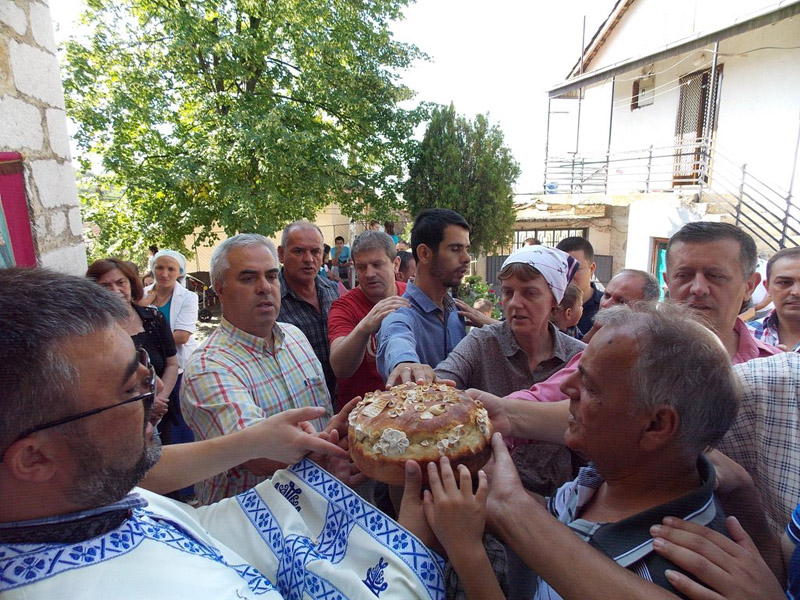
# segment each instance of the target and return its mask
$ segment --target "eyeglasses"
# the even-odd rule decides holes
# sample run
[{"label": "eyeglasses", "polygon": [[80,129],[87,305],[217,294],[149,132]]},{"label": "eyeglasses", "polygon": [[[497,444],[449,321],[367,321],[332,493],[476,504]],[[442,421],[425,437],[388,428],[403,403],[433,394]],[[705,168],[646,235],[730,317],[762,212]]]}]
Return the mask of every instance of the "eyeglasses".
[{"label": "eyeglasses", "polygon": [[155,370],[150,361],[149,356],[145,349],[139,348],[137,351],[138,362],[147,368],[149,372],[148,383],[150,388],[147,392],[117,403],[102,407],[82,412],[71,416],[48,422],[25,431],[18,436],[15,441],[22,439],[34,433],[47,429],[58,426],[101,413],[116,407],[137,402],[142,402],[145,410],[145,414],[148,414],[154,402],[156,391],[156,377]]}]

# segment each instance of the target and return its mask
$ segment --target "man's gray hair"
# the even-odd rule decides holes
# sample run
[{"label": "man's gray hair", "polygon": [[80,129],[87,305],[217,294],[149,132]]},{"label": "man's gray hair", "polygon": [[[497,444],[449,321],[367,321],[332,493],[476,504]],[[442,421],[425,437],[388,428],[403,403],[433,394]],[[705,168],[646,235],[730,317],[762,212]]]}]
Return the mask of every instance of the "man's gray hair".
[{"label": "man's gray hair", "polygon": [[0,388],[0,457],[20,433],[52,420],[67,416],[75,412],[79,402],[79,380],[77,371],[64,356],[64,351],[75,340],[109,328],[128,316],[128,309],[119,297],[90,280],[39,268],[0,268]]},{"label": "man's gray hair", "polygon": [[280,246],[285,250],[287,245],[288,237],[294,230],[309,229],[316,230],[324,241],[324,236],[322,233],[320,228],[315,224],[306,220],[298,220],[291,223],[284,228],[282,233]]},{"label": "man's gray hair", "polygon": [[630,327],[634,329],[638,345],[638,356],[631,368],[630,378],[633,394],[633,411],[653,410],[663,406],[672,406],[679,416],[678,444],[689,457],[695,457],[706,448],[717,444],[728,430],[736,416],[740,394],[738,381],[732,370],[730,359],[721,342],[712,332],[696,320],[691,310],[682,305],[669,305],[642,302],[627,306],[613,306],[598,313],[598,318],[604,327]]},{"label": "man's gray hair", "polygon": [[642,301],[657,301],[660,297],[660,289],[657,279],[650,273],[642,270],[634,269],[629,269],[625,268],[618,272],[614,277],[627,274],[640,276],[643,280],[642,289]]},{"label": "man's gray hair", "polygon": [[276,250],[274,244],[267,238],[259,234],[243,233],[226,239],[213,251],[210,263],[210,277],[212,286],[218,293],[222,289],[227,271],[230,267],[230,263],[228,259],[228,254],[233,248],[260,245],[266,247],[273,257],[276,268],[278,265],[278,259]]},{"label": "man's gray hair", "polygon": [[354,260],[358,254],[369,251],[380,250],[384,251],[389,259],[393,261],[396,256],[395,243],[389,235],[384,232],[370,230],[366,230],[355,238],[351,246],[351,254]]}]

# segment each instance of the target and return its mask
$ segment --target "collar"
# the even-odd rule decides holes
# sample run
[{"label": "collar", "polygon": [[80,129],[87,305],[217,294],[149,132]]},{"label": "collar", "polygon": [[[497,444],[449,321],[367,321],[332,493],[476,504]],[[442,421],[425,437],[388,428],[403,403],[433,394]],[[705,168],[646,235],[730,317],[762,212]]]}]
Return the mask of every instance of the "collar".
[{"label": "collar", "polygon": [[716,478],[714,468],[705,456],[701,455],[698,459],[697,466],[702,482],[699,487],[682,497],[652,508],[617,522],[605,524],[600,527],[589,542],[625,568],[653,552],[652,539],[649,530],[652,525],[661,523],[664,517],[673,516],[702,525],[709,525],[717,516],[714,489]]},{"label": "collar", "polygon": [[[510,327],[508,320],[503,320],[500,325],[500,335],[498,337],[500,347],[506,357],[511,357],[522,350],[521,349]],[[558,334],[558,330],[553,323],[548,321],[548,333],[553,341],[553,353],[550,358],[556,357],[562,360],[562,362],[567,362],[568,358],[568,352],[566,345],[562,336]]]},{"label": "collar", "polygon": [[739,364],[759,357],[772,355],[782,352],[774,346],[765,343],[755,338],[750,330],[741,319],[737,317],[734,327],[734,331],[738,334],[739,340],[736,354],[732,360],[732,364]]},{"label": "collar", "polygon": [[[302,300],[302,298],[295,293],[289,286],[284,274],[284,267],[281,267],[279,274],[279,279],[281,287],[281,298],[291,295],[294,299]],[[338,294],[338,289],[334,283],[326,279],[317,274],[314,281],[315,285],[315,290],[318,297],[321,297],[321,289],[328,287],[336,289]]]},{"label": "collar", "polygon": [[[405,294],[425,313],[429,313],[441,310],[432,300],[429,296],[413,283],[409,282],[406,286],[406,290]],[[453,299],[449,294],[445,294],[443,301],[444,312],[447,313],[457,309],[456,305]]]},{"label": "collar", "polygon": [[116,527],[131,516],[133,509],[147,506],[148,502],[137,493],[133,492],[122,499],[112,504],[92,509],[88,509],[62,515],[57,515],[22,521],[0,523],[0,543],[41,543],[46,541],[64,543],[84,540],[107,532]]},{"label": "collar", "polygon": [[763,319],[763,324],[777,331],[779,326],[778,316],[777,309],[773,309],[768,316]]},{"label": "collar", "polygon": [[[246,332],[233,325],[223,317],[221,317],[219,329],[223,331],[232,341],[241,345],[255,352],[272,354],[272,352],[266,339]],[[282,347],[285,335],[277,321],[273,326],[273,331],[275,351]]]}]

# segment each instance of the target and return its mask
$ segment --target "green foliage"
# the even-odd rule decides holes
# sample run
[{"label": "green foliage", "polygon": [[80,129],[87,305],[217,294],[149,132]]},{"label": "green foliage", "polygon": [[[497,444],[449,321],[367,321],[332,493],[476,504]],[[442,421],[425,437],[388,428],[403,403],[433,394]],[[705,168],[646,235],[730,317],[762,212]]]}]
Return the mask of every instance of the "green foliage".
[{"label": "green foliage", "polygon": [[462,300],[471,306],[480,298],[486,298],[494,305],[492,317],[496,319],[501,318],[502,314],[499,304],[499,298],[491,289],[489,284],[479,275],[470,275],[463,278],[456,291],[456,297]]},{"label": "green foliage", "polygon": [[502,131],[496,126],[490,126],[486,116],[478,115],[473,122],[457,115],[453,104],[446,108],[435,108],[423,140],[410,164],[409,177],[404,186],[404,197],[412,215],[428,207],[450,208],[465,217],[472,227],[471,241],[473,253],[490,253],[510,243],[516,218],[513,203],[513,184],[520,173],[519,165],[503,142]]},{"label": "green foliage", "polygon": [[115,245],[129,249],[150,243],[181,248],[187,235],[198,229],[197,244],[213,241],[212,227],[217,224],[229,235],[244,231],[272,235],[293,219],[312,218],[321,207],[337,201],[345,214],[357,219],[370,211],[386,214],[397,205],[403,170],[411,151],[413,128],[425,118],[425,106],[405,110],[399,105],[413,96],[411,91],[398,83],[398,73],[423,55],[413,46],[393,40],[388,23],[399,17],[408,0],[269,0],[91,0],[82,18],[89,31],[87,39],[72,39],[66,43],[65,87],[68,111],[80,126],[76,137],[83,157],[100,156],[104,173],[88,189],[100,187],[108,193],[83,195],[87,215],[101,230],[96,242],[106,254]]}]

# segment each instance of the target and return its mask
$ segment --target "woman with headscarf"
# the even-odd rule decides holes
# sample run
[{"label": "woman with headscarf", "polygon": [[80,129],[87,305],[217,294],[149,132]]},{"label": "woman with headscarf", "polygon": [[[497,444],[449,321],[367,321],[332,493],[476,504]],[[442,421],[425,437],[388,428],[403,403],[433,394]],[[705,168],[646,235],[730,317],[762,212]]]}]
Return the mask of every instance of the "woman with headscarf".
[{"label": "woman with headscarf", "polygon": [[[459,389],[478,388],[499,396],[505,396],[521,389],[527,389],[564,367],[575,354],[583,350],[585,344],[559,331],[550,321],[550,316],[559,303],[579,264],[573,257],[559,250],[542,245],[522,247],[511,254],[504,262],[498,276],[505,320],[473,329],[434,370],[438,378],[454,380]],[[512,455],[523,483],[527,489],[545,496],[552,494],[558,486],[573,478],[573,455],[563,445],[535,442],[517,447]],[[516,574],[509,581],[511,588],[509,598],[529,597],[530,586],[535,584],[535,575],[508,549],[509,573]]]},{"label": "woman with headscarf", "polygon": [[132,263],[113,258],[107,258],[96,261],[90,265],[87,271],[87,277],[96,281],[99,285],[120,296],[128,308],[128,318],[120,324],[131,337],[136,347],[146,349],[157,376],[161,379],[163,386],[159,391],[153,407],[151,419],[154,427],[167,412],[168,400],[178,375],[178,364],[175,346],[170,328],[163,315],[153,308],[143,307],[135,303],[143,297],[143,289],[136,270]]},{"label": "woman with headscarf", "polygon": [[184,287],[178,280],[185,275],[186,261],[183,255],[173,250],[161,250],[153,256],[155,283],[145,288],[143,302],[159,310],[164,316],[169,324],[177,351],[179,374],[171,396],[167,416],[159,425],[163,443],[168,445],[172,440],[172,427],[180,423],[180,404],[179,397],[181,376],[189,358],[198,345],[193,335],[198,317],[198,296]]}]

